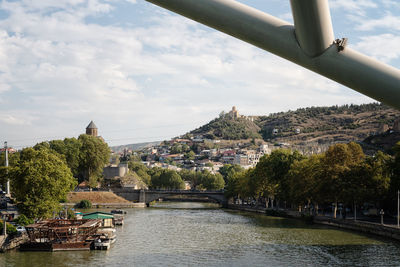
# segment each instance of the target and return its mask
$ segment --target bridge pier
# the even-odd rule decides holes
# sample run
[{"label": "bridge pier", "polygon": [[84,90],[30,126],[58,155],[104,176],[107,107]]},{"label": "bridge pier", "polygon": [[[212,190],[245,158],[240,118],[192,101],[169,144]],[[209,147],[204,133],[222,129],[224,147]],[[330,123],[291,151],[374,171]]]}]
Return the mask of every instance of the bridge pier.
[{"label": "bridge pier", "polygon": [[[146,202],[146,197],[145,190],[141,189],[143,190],[140,190],[139,197],[139,202],[142,203]],[[146,204],[147,206],[147,203]]]}]

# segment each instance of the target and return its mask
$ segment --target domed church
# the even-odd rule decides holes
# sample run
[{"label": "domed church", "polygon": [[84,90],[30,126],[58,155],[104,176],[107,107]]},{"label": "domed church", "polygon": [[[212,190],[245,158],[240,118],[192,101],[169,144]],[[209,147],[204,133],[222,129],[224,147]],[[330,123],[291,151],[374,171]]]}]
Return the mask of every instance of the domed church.
[{"label": "domed church", "polygon": [[86,128],[86,134],[89,135],[96,137],[98,136],[98,129],[92,120]]}]

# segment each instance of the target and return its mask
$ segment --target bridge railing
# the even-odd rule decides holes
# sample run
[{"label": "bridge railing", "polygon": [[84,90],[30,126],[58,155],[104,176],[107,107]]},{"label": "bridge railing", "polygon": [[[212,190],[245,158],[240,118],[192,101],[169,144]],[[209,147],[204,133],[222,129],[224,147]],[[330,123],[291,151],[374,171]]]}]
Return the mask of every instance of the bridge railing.
[{"label": "bridge railing", "polygon": [[163,192],[180,193],[223,193],[226,191],[222,189],[223,190],[183,190],[171,189],[173,190],[165,189],[150,189],[146,190],[143,191],[147,192]]}]

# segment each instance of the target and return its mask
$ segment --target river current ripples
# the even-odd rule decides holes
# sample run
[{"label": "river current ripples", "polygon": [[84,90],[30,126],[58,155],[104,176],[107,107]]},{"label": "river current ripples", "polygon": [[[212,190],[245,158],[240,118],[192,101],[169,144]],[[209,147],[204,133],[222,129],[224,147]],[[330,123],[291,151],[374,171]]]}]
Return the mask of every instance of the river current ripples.
[{"label": "river current ripples", "polygon": [[172,203],[164,202],[150,208],[127,209],[124,226],[117,228],[117,241],[109,251],[53,252],[22,252],[14,251],[0,254],[0,266],[86,266],[210,266],[400,266],[400,244],[390,240],[377,238],[317,225],[307,225],[297,220],[279,218],[243,212],[228,211],[206,203]]}]

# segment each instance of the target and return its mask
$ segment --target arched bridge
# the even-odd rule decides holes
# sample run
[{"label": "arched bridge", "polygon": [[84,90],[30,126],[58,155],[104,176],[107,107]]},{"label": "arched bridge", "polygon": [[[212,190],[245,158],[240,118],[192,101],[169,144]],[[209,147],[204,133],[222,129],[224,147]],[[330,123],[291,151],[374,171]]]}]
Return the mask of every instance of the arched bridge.
[{"label": "arched bridge", "polygon": [[223,191],[208,191],[186,190],[137,190],[129,188],[119,188],[117,189],[113,189],[114,193],[130,201],[135,202],[144,203],[148,206],[150,202],[163,198],[174,196],[187,196],[202,197],[202,198],[206,197],[210,199],[214,200],[223,206],[226,206],[227,200],[225,196]]}]

